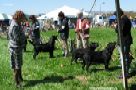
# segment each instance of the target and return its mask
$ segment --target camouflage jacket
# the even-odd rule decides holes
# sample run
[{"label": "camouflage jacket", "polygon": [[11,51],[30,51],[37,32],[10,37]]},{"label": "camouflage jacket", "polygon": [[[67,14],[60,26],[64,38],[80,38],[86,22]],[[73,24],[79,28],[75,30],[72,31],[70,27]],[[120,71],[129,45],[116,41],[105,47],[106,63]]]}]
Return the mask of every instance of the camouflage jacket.
[{"label": "camouflage jacket", "polygon": [[16,20],[12,20],[11,24],[10,25],[8,34],[9,38],[9,47],[23,47],[25,44],[25,34],[23,30],[22,26],[18,25],[15,21]]}]

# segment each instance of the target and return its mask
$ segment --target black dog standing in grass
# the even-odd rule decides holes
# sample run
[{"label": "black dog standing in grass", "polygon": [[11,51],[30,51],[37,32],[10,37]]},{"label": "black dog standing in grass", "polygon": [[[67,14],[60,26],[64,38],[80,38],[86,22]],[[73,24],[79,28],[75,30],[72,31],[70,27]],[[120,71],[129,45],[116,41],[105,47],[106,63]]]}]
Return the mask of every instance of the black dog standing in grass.
[{"label": "black dog standing in grass", "polygon": [[113,52],[113,51],[115,48],[116,43],[114,42],[115,43],[111,43],[107,44],[107,46],[104,50],[100,51],[90,51],[89,53],[85,53],[83,57],[83,64],[82,68],[84,69],[85,65],[86,67],[86,71],[88,71],[90,65],[93,64],[104,64],[105,65],[105,69],[108,70],[109,68],[108,69],[109,62],[111,58],[111,56]]},{"label": "black dog standing in grass", "polygon": [[[71,63],[71,65],[74,60],[77,64],[77,62],[78,58],[83,59],[84,54],[89,53],[91,51],[95,51],[95,49],[100,45],[97,43],[92,43],[88,46],[90,47],[84,48],[79,48],[75,49],[73,48],[72,54]],[[72,45],[71,44],[71,46],[72,46]]]},{"label": "black dog standing in grass", "polygon": [[50,56],[48,57],[53,58],[54,57],[53,52],[55,48],[55,40],[57,40],[57,36],[53,36],[49,39],[48,43],[44,44],[40,44],[36,45],[38,44],[35,45],[32,41],[29,40],[29,41],[34,47],[34,53],[33,58],[36,59],[36,57],[39,53],[40,52],[49,52],[49,54]]}]

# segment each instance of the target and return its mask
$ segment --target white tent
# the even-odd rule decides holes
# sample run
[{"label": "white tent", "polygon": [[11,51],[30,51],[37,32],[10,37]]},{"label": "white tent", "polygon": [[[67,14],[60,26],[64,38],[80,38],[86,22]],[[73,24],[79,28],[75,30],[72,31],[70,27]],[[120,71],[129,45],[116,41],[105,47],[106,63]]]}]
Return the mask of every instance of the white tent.
[{"label": "white tent", "polygon": [[8,20],[12,19],[12,16],[11,15],[3,14],[5,13],[0,13],[0,20]]},{"label": "white tent", "polygon": [[45,20],[47,18],[46,15],[41,15],[41,16],[36,19],[42,20]]},{"label": "white tent", "polygon": [[[60,11],[63,11],[66,16],[72,17],[76,17],[78,12],[80,12],[80,10],[66,6],[64,4],[64,6],[53,11],[49,12],[46,14],[47,18],[54,18],[52,19],[57,20],[58,14]],[[84,12],[83,13],[84,15],[88,15],[88,13]]]}]

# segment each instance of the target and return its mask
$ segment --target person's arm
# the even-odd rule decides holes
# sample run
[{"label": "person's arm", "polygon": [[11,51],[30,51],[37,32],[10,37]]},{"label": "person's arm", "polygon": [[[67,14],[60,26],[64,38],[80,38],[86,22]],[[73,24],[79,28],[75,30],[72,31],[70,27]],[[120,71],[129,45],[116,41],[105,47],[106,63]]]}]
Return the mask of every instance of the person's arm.
[{"label": "person's arm", "polygon": [[35,25],[34,29],[39,29],[40,27],[39,22],[36,22]]},{"label": "person's arm", "polygon": [[66,19],[65,19],[62,21],[62,25],[61,23],[59,33],[61,33],[65,31],[66,24],[68,23]]}]

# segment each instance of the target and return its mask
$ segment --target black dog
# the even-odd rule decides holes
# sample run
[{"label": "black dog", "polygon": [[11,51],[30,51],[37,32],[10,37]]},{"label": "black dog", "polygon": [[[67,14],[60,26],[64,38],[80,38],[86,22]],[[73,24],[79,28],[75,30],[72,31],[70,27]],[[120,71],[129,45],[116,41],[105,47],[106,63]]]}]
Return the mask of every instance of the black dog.
[{"label": "black dog", "polygon": [[100,51],[92,51],[88,53],[84,54],[83,59],[83,64],[82,68],[84,69],[84,68],[86,64],[86,71],[88,71],[90,65],[93,64],[104,64],[105,66],[106,71],[108,69],[110,69],[108,67],[110,59],[111,59],[111,54],[112,56],[113,51],[115,48],[116,43],[114,42],[115,43],[111,43],[107,44],[107,46],[104,50]]},{"label": "black dog", "polygon": [[74,60],[77,64],[77,60],[78,58],[83,59],[83,57],[85,53],[89,53],[91,51],[95,51],[95,49],[100,45],[97,43],[91,43],[89,47],[87,48],[80,48],[74,49],[72,53],[71,63],[71,65]]},{"label": "black dog", "polygon": [[53,56],[53,52],[55,48],[55,40],[57,40],[57,36],[53,36],[49,39],[48,43],[44,44],[34,45],[32,42],[28,41],[32,44],[33,44],[34,48],[34,53],[33,58],[36,59],[36,57],[39,53],[40,52],[49,52],[50,56],[50,58],[51,58],[55,57]]}]

